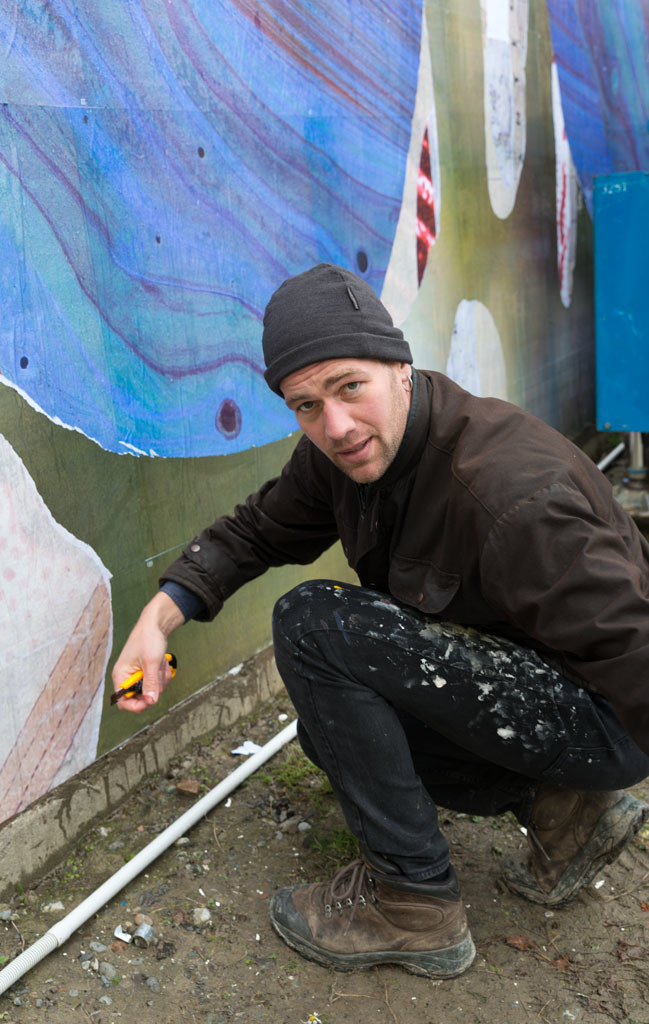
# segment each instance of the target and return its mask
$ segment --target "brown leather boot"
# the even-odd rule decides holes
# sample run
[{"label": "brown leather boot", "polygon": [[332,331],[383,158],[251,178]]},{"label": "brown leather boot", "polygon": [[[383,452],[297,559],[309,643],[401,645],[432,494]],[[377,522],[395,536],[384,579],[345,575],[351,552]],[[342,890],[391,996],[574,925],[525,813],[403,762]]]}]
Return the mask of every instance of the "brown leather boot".
[{"label": "brown leather boot", "polygon": [[470,934],[455,872],[450,867],[448,882],[410,882],[395,866],[373,854],[367,854],[366,861],[356,860],[339,871],[331,881],[282,890],[274,896],[270,909],[271,923],[286,943],[308,959],[341,970],[363,969],[382,964],[398,964],[412,973],[435,978],[451,978],[466,970],[474,960],[475,950]]},{"label": "brown leather boot", "polygon": [[521,863],[510,859],[505,865],[504,881],[511,890],[534,902],[555,906],[561,905],[573,899],[579,890],[591,881],[601,868],[615,859],[648,816],[649,807],[623,791],[595,792],[572,790],[543,782],[536,794],[527,831],[528,851],[527,859]]}]

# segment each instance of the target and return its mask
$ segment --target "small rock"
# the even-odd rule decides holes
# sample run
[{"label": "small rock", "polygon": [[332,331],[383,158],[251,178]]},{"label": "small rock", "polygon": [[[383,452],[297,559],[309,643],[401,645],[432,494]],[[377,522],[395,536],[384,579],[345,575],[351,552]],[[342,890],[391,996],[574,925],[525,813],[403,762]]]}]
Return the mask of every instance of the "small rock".
[{"label": "small rock", "polygon": [[298,825],[298,820],[294,817],[289,817],[279,823],[279,829],[281,833],[292,833],[297,831]]},{"label": "small rock", "polygon": [[10,921],[14,919],[14,913],[9,909],[5,909],[0,912],[0,921]]},{"label": "small rock", "polygon": [[39,997],[35,1000],[35,1004],[34,1004],[36,1008],[41,1008],[45,1004],[44,1003],[43,999]]},{"label": "small rock", "polygon": [[112,943],[110,948],[111,952],[119,954],[127,950],[128,947],[126,943],[120,940],[116,939]]},{"label": "small rock", "polygon": [[174,845],[179,847],[184,846],[190,845],[190,840],[187,836],[182,836],[176,841]]},{"label": "small rock", "polygon": [[18,997],[13,998],[13,1004],[16,1006],[22,1006],[23,1004],[22,1000]]},{"label": "small rock", "polygon": [[69,996],[72,998],[77,998],[79,994],[79,991],[73,988],[68,991]]},{"label": "small rock", "polygon": [[111,964],[107,962],[101,962],[99,966],[100,973],[111,982],[117,975],[117,971],[115,967]]},{"label": "small rock", "polygon": [[107,947],[106,945],[98,941],[93,941],[89,943],[89,947],[94,953],[100,954],[106,951]]},{"label": "small rock", "polygon": [[43,913],[51,913],[64,911],[65,907],[61,900],[55,900],[42,905],[41,909]]},{"label": "small rock", "polygon": [[159,981],[154,977],[148,977],[146,982],[147,987],[154,993],[161,993],[161,986]]},{"label": "small rock", "polygon": [[306,832],[311,830],[311,826],[307,821],[303,821],[298,824],[297,828],[299,832]]},{"label": "small rock", "polygon": [[111,982],[102,974],[100,974],[99,978],[100,984],[104,987],[109,988],[111,984]]},{"label": "small rock", "polygon": [[115,851],[124,847],[125,843],[121,840],[117,840],[108,845],[108,851]]},{"label": "small rock", "polygon": [[105,995],[100,997],[98,1001],[103,1004],[107,1006],[108,1006],[112,1005],[113,1001],[111,997]]},{"label": "small rock", "polygon": [[195,795],[201,792],[201,783],[195,779],[180,779],[176,784],[177,791],[189,795]]},{"label": "small rock", "polygon": [[176,947],[174,943],[167,941],[159,943],[156,949],[156,959],[160,960],[172,957],[176,952]]},{"label": "small rock", "polygon": [[153,925],[153,921],[151,917],[145,914],[141,913],[136,913],[134,916],[134,921],[137,926],[144,924],[151,926]]},{"label": "small rock", "polygon": [[211,919],[211,912],[205,907],[198,907],[194,909],[192,917],[194,925],[199,926],[207,924]]}]

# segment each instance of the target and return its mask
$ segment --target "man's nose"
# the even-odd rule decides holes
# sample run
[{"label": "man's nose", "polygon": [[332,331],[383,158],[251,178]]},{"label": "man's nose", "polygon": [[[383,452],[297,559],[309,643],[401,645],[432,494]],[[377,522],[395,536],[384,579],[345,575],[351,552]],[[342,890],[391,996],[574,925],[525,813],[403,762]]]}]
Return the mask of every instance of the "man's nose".
[{"label": "man's nose", "polygon": [[332,440],[340,440],[350,433],[354,428],[354,420],[345,404],[337,401],[324,404],[323,415],[325,432],[327,437]]}]

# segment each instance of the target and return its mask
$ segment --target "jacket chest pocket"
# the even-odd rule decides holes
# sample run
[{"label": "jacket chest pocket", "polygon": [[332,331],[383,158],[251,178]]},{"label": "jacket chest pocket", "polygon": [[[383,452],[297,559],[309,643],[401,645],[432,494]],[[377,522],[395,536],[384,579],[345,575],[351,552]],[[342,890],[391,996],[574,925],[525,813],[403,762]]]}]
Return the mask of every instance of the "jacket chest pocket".
[{"label": "jacket chest pocket", "polygon": [[389,591],[396,599],[426,614],[438,615],[449,605],[459,589],[461,577],[438,568],[430,563],[408,558],[401,555],[395,555],[391,560],[389,576]]}]

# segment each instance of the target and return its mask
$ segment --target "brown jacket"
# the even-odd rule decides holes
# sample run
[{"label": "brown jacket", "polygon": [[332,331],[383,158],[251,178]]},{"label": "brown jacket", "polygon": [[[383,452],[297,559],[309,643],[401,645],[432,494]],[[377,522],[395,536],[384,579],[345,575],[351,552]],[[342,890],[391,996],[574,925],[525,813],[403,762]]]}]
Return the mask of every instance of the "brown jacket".
[{"label": "brown jacket", "polygon": [[362,585],[378,588],[424,613],[507,633],[540,649],[572,679],[607,697],[636,743],[649,753],[649,545],[614,498],[607,480],[586,455],[556,431],[519,408],[499,400],[473,397],[440,373],[419,371],[406,433],[395,462],[375,485],[356,486],[303,436],[281,475],[199,535],[163,576],[197,593],[207,606],[203,619],[211,619],[235,590],[273,565],[311,562],[338,538]]}]

